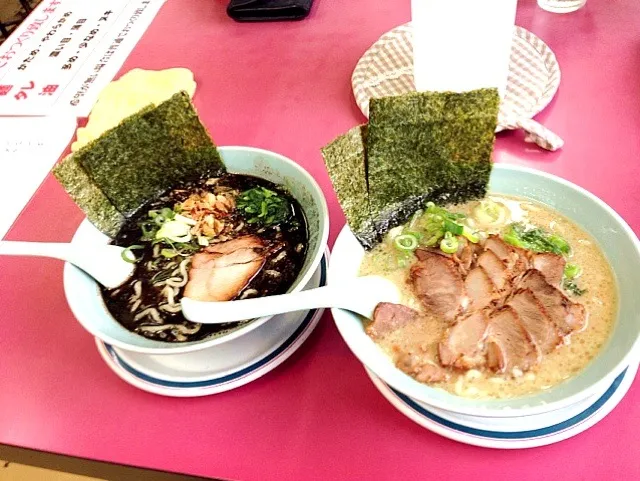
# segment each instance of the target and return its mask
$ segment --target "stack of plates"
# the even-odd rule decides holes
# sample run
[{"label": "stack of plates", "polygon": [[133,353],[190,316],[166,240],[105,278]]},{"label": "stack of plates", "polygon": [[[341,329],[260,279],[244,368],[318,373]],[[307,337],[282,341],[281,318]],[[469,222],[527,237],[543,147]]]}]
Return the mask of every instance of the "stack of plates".
[{"label": "stack of plates", "polygon": [[628,391],[635,377],[638,367],[637,361],[621,373],[605,390],[573,405],[547,413],[520,417],[486,417],[463,415],[436,408],[415,400],[399,392],[386,384],[372,372],[367,369],[368,374],[376,387],[391,404],[403,414],[421,426],[447,438],[471,445],[504,449],[518,449],[542,446],[565,440],[586,430],[601,420],[614,409]]},{"label": "stack of plates", "polygon": [[[500,120],[509,117],[532,118],[540,112],[551,102],[559,87],[561,75],[559,65],[553,52],[539,37],[522,27],[516,26],[514,30],[506,93],[500,105]],[[352,75],[352,88],[357,105],[367,118],[369,113],[369,100],[373,97],[381,97],[399,95],[415,91],[413,72],[413,26],[409,23],[397,27],[381,36],[361,57]],[[499,124],[497,131],[510,128],[508,124]]]},{"label": "stack of plates", "polygon": [[[193,397],[214,394],[230,390],[244,385],[264,375],[274,369],[288,358],[304,343],[314,329],[323,313],[321,310],[302,311],[276,316],[261,326],[236,339],[195,352],[179,354],[151,355],[128,351],[112,346],[96,338],[97,349],[109,367],[123,380],[136,387],[149,392],[174,397]],[[328,256],[326,252],[319,267],[305,289],[315,288],[325,285]]]},{"label": "stack of plates", "polygon": [[[543,148],[554,151],[562,147],[564,142],[560,137],[536,122],[529,121],[549,104],[557,91],[560,81],[560,68],[553,51],[538,37],[524,28],[516,26],[514,29],[506,89],[500,105],[497,130],[524,128],[527,133],[525,140],[534,142]],[[397,27],[381,36],[361,57],[352,75],[352,87],[356,102],[364,115],[368,118],[370,98],[375,98],[400,95],[415,91],[413,64],[413,26],[409,23]]]}]

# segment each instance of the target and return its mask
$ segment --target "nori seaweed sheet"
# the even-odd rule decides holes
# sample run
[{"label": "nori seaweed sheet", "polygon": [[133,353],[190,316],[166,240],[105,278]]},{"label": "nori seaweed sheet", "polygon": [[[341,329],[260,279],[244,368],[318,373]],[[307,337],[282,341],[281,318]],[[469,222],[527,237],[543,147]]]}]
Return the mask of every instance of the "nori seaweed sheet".
[{"label": "nori seaweed sheet", "polygon": [[143,110],[129,117],[74,154],[89,176],[120,213],[127,217],[134,213],[140,206],[169,188],[182,182],[204,176],[217,176],[225,171],[224,165],[204,126],[200,122],[187,93],[182,91],[154,108]]},{"label": "nori seaweed sheet", "polygon": [[102,232],[111,237],[115,236],[127,218],[145,203],[167,189],[187,180],[222,174],[226,169],[207,131],[200,121],[187,93],[182,91],[156,107],[150,106],[125,119],[119,124],[62,161],[53,170],[54,175],[91,222]]},{"label": "nori seaweed sheet", "polygon": [[500,99],[497,89],[482,89],[464,93],[436,92],[412,93],[396,97],[374,98],[370,100],[370,120],[368,126],[360,126],[339,137],[322,150],[326,165],[340,204],[351,229],[365,249],[371,248],[392,228],[405,222],[428,201],[440,204],[461,203],[485,196],[492,165],[491,160]]},{"label": "nori seaweed sheet", "polygon": [[104,194],[92,181],[84,169],[78,162],[74,155],[70,155],[61,161],[52,171],[54,175],[77,205],[85,212],[89,221],[93,224],[102,232],[110,237],[114,237],[123,225],[125,220],[124,216],[118,211]]},{"label": "nori seaweed sheet", "polygon": [[334,189],[343,212],[352,231],[363,246],[372,247],[376,242],[378,237],[373,225],[369,204],[366,167],[366,145],[367,125],[360,125],[342,135],[326,146],[322,148],[322,155]]},{"label": "nori seaweed sheet", "polygon": [[395,97],[371,99],[367,147],[369,198],[370,206],[378,234],[382,236],[391,228],[405,221],[427,200],[437,203],[459,203],[484,196],[492,167],[491,160],[500,98],[497,89],[480,89],[464,93],[441,92],[418,92]]}]

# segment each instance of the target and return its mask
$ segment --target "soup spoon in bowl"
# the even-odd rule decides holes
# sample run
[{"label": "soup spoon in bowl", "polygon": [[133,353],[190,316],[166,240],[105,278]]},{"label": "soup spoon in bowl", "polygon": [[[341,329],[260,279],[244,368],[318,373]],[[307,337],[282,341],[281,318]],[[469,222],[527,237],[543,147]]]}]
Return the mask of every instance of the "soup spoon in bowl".
[{"label": "soup spoon in bowl", "polygon": [[187,319],[198,323],[213,324],[234,322],[297,311],[324,308],[339,308],[354,312],[368,318],[372,318],[376,305],[381,302],[399,302],[400,294],[395,284],[382,276],[363,276],[352,280],[348,284],[340,283],[299,292],[250,299],[218,302],[200,301],[185,297],[181,298],[182,312]]},{"label": "soup spoon in bowl", "polygon": [[125,261],[124,255],[125,248],[112,245],[104,245],[80,246],[68,243],[53,243],[10,241],[0,241],[0,255],[37,256],[59,259],[70,263],[81,269],[105,287],[114,288],[124,283],[133,273],[136,264]]}]

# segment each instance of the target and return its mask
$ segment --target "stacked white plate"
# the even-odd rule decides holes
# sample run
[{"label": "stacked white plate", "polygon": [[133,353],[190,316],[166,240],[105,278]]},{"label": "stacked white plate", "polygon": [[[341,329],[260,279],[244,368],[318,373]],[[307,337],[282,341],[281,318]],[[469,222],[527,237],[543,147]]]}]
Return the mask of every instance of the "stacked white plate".
[{"label": "stacked white plate", "polygon": [[[560,68],[554,53],[546,43],[534,34],[522,27],[516,26],[514,29],[506,94],[500,106],[500,117],[517,116],[531,118],[538,114],[551,102],[559,87],[561,76]],[[360,58],[352,75],[352,89],[357,104],[364,115],[368,118],[369,100],[373,97],[381,97],[399,95],[415,91],[413,72],[413,26],[408,23],[394,28],[381,36]],[[504,130],[510,126],[499,124],[497,131]]]},{"label": "stacked white plate", "polygon": [[[292,355],[306,341],[324,312],[320,310],[302,311],[276,316],[261,326],[235,339],[195,352],[175,354],[152,355],[128,351],[112,346],[96,338],[97,349],[107,364],[121,379],[142,390],[161,395],[177,397],[192,397],[210,395],[238,388],[270,372]],[[318,268],[305,289],[325,286],[328,257],[327,251]]]},{"label": "stacked white plate", "polygon": [[374,385],[397,410],[421,426],[447,438],[471,445],[504,449],[518,449],[536,447],[555,443],[572,437],[588,429],[601,420],[615,408],[630,388],[638,369],[637,361],[619,375],[610,386],[582,401],[565,408],[542,414],[518,417],[486,417],[463,415],[436,408],[412,399],[389,386],[369,370],[365,368]]}]

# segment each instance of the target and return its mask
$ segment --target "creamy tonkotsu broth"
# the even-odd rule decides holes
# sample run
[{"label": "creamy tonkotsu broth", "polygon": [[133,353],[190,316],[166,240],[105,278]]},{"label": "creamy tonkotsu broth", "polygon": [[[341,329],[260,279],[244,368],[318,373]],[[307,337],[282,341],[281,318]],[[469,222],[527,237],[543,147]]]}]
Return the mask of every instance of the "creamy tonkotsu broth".
[{"label": "creamy tonkotsu broth", "polygon": [[[484,368],[459,369],[455,367],[446,367],[448,379],[427,383],[457,395],[472,398],[508,398],[526,395],[550,388],[576,375],[596,356],[610,336],[617,315],[617,287],[612,271],[602,252],[592,237],[564,216],[544,205],[524,198],[491,195],[490,199],[508,207],[511,222],[522,222],[540,227],[551,233],[561,236],[571,247],[571,251],[567,256],[567,262],[578,265],[582,268],[581,273],[575,280],[585,292],[579,296],[562,289],[569,299],[584,306],[588,315],[585,327],[565,337],[560,345],[543,356],[539,363],[525,372],[516,369],[512,372],[497,373],[493,370]],[[381,275],[391,280],[398,286],[402,295],[401,304],[419,311],[422,315],[419,322],[410,323],[374,340],[398,365],[404,352],[423,353],[426,358],[438,360],[438,346],[451,323],[434,314],[419,300],[409,279],[410,267],[418,261],[414,257],[404,266],[398,265],[398,252],[391,239],[399,233],[392,231],[380,245],[366,253],[360,269],[359,275]],[[446,207],[451,212],[469,215],[479,202],[471,202],[466,204]]]}]

